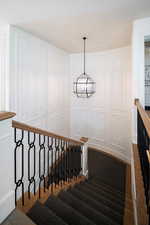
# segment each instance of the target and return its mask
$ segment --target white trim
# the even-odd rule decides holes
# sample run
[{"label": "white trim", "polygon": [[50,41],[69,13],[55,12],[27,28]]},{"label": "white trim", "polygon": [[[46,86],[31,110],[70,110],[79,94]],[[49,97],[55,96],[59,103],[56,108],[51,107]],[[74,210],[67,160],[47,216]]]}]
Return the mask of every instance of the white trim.
[{"label": "white trim", "polygon": [[87,146],[89,147],[93,148],[91,147],[98,149],[96,150],[102,151],[106,153],[109,153],[115,157],[125,162],[126,163],[131,164],[131,163],[130,159],[123,154],[113,150],[111,148],[102,146],[103,145],[92,144],[92,143]]},{"label": "white trim", "polygon": [[87,152],[88,146],[88,142],[87,142],[83,145],[82,150],[82,160],[81,158],[82,164],[82,175],[86,176],[87,178],[88,176],[88,150]]},{"label": "white trim", "polygon": [[1,98],[0,105],[0,110],[9,110],[9,25],[3,26],[5,27],[0,28],[0,45],[1,49],[0,54],[0,94]]},{"label": "white trim", "polygon": [[15,206],[15,196],[14,198],[15,194],[14,191],[10,191],[8,194],[3,197],[3,199],[1,199],[0,204],[0,223],[2,223],[4,219],[6,219],[9,214],[14,210]]}]

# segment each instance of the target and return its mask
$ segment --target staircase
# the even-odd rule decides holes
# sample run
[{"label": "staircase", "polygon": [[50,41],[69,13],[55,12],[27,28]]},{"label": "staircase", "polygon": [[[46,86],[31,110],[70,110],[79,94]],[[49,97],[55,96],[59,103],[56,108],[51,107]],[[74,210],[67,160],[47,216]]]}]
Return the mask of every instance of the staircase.
[{"label": "staircase", "polygon": [[57,196],[50,196],[44,204],[41,204],[38,200],[34,205],[27,214],[30,219],[38,225],[61,225],[65,224],[78,225],[93,225],[97,224],[110,225],[119,225],[123,224],[124,208],[124,193],[121,192],[105,184],[98,178],[92,178],[75,185],[73,187],[68,189],[68,190],[60,192]]},{"label": "staircase", "polygon": [[[31,225],[33,223],[39,225],[107,225],[134,225],[134,222],[129,221],[125,224],[125,211],[128,211],[128,216],[133,218],[133,214],[130,205],[132,204],[130,196],[126,192],[125,188],[126,182],[126,171],[127,165],[124,163],[119,161],[114,158],[107,155],[101,152],[95,151],[92,149],[88,149],[89,178],[82,179],[78,183],[79,178],[75,181],[73,186],[70,186],[64,190],[49,196],[47,198],[45,201],[37,200],[32,207],[28,210],[26,214],[31,221]],[[106,169],[106,163],[109,168],[109,174],[107,170],[105,171],[106,173],[102,175],[104,169]],[[129,207],[127,209],[127,201]],[[19,224],[15,223],[15,225],[23,225]]]},{"label": "staircase", "polygon": [[[131,195],[131,166],[111,155],[96,149],[91,148],[87,148],[87,138],[82,138],[78,141],[65,137],[18,122],[13,121],[14,135],[14,166],[15,200],[16,208],[3,223],[3,225],[57,225],[61,224],[76,225],[134,225],[133,202]],[[133,147],[136,193],[137,198],[134,206],[134,209],[137,213],[138,225],[148,225],[149,209],[149,168],[150,163],[149,144],[150,131],[149,126],[149,119],[138,100],[136,102],[138,113],[138,145]]]},{"label": "staircase", "polygon": [[[131,190],[130,184],[126,188],[127,180],[127,164],[105,153],[89,148],[87,152],[83,139],[81,142],[63,137],[23,124],[17,122],[13,122],[15,134],[15,183],[16,184],[15,195],[16,208],[24,212],[22,222],[20,222],[20,214],[15,210],[11,216],[2,224],[5,225],[24,225],[25,217],[25,213],[28,221],[26,225],[34,224],[41,225],[126,225],[134,225],[131,195],[127,191],[128,188]],[[22,150],[21,152],[22,158],[21,163],[22,167],[20,179],[17,176],[17,172],[19,168],[17,166],[17,155],[20,146]],[[24,165],[24,160],[25,154],[27,157],[28,173],[27,180],[25,180]],[[34,167],[31,174],[31,152],[34,157],[32,163]],[[21,186],[22,193],[22,197],[18,199],[18,191]],[[27,140],[28,146],[26,146],[25,132],[28,132]],[[17,136],[17,132],[21,130],[21,135]],[[39,138],[39,146],[36,142],[36,138]],[[24,194],[24,187],[28,186],[27,190]],[[40,163],[36,166],[37,157]],[[40,175],[38,180],[36,176],[37,172]],[[32,140],[30,135],[31,131],[33,133]],[[31,189],[32,185],[34,188],[32,192]],[[36,155],[36,150],[40,154]],[[15,222],[11,219],[15,217]],[[88,177],[86,176],[88,171]]]},{"label": "staircase", "polygon": [[[47,225],[52,224],[57,225],[61,224],[80,225],[94,225],[98,224],[107,225],[124,225],[125,194],[125,182],[126,164],[123,163],[100,152],[89,149],[88,154],[89,178],[82,181],[74,186],[62,191],[57,195],[49,196],[47,200],[42,205],[38,200],[34,205],[27,213],[28,217],[37,225]],[[109,174],[107,174],[107,169],[105,172],[102,177],[101,174],[105,168],[106,164],[110,166]]]}]

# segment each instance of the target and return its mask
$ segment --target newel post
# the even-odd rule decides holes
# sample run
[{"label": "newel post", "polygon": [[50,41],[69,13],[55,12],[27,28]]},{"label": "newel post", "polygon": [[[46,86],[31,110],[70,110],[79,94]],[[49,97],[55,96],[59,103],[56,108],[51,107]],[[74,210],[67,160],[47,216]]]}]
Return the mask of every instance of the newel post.
[{"label": "newel post", "polygon": [[82,175],[87,177],[88,179],[88,138],[83,137],[80,139],[83,143],[84,141],[84,145],[82,145],[82,156],[81,161],[82,169],[81,173]]}]

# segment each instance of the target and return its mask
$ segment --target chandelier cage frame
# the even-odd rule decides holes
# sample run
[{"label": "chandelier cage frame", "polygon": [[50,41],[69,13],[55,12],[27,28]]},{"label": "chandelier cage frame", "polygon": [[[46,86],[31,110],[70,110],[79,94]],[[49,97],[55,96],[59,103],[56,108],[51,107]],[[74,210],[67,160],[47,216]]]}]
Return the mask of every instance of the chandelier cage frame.
[{"label": "chandelier cage frame", "polygon": [[95,84],[96,84],[91,77],[87,74],[86,75],[85,68],[85,42],[87,38],[85,37],[83,37],[84,43],[84,71],[76,80],[77,81],[73,82],[73,93],[79,98],[88,98],[92,96],[95,92]]}]

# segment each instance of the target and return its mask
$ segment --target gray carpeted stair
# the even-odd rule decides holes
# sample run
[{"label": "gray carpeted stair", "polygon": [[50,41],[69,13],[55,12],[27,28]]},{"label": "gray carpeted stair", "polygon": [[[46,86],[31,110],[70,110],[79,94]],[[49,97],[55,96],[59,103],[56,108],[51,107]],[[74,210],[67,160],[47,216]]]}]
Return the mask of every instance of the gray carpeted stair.
[{"label": "gray carpeted stair", "polygon": [[106,225],[104,224],[111,225],[118,225],[114,221],[99,211],[90,206],[90,203],[89,205],[81,200],[77,198],[72,194],[68,192],[63,192],[59,194],[59,198],[66,203],[76,210],[79,210],[79,205],[80,207],[80,213],[81,213],[85,216],[92,221],[97,224],[101,224]]},{"label": "gray carpeted stair", "polygon": [[90,179],[89,181],[86,182],[85,185],[86,186],[98,194],[101,195],[107,199],[108,199],[113,202],[114,202],[119,205],[124,208],[124,198],[119,198],[115,195],[111,194],[105,190],[100,188],[99,187],[98,185],[91,183]]},{"label": "gray carpeted stair", "polygon": [[108,198],[107,198],[103,195],[96,192],[95,189],[90,187],[85,184],[78,184],[77,183],[76,188],[79,190],[85,193],[98,201],[112,208],[122,215],[124,207],[117,203],[118,202],[112,201]]},{"label": "gray carpeted stair", "polygon": [[80,210],[78,211],[72,208],[72,207],[65,203],[57,197],[53,196],[52,196],[46,201],[45,206],[46,206],[55,212],[57,216],[61,217],[66,223],[74,225],[94,225],[95,223],[91,221],[83,215],[80,212]]},{"label": "gray carpeted stair", "polygon": [[110,219],[113,220],[119,224],[121,224],[122,220],[122,215],[121,215],[116,211],[111,208],[112,207],[107,206],[100,202],[83,192],[75,188],[71,189],[70,189],[67,191],[71,193],[79,199],[81,200],[92,207],[105,215],[107,215],[108,218],[112,218]]},{"label": "gray carpeted stair", "polygon": [[37,201],[27,214],[30,218],[31,219],[38,225],[66,225],[66,223],[59,217],[48,208],[43,205],[39,202]]},{"label": "gray carpeted stair", "polygon": [[90,182],[97,185],[101,188],[108,192],[108,193],[112,193],[111,194],[116,196],[117,197],[125,199],[124,198],[124,191],[122,191],[117,188],[115,188],[110,185],[109,185],[102,180],[102,179],[98,177],[94,177],[90,179]]},{"label": "gray carpeted stair", "polygon": [[[80,184],[77,184],[65,191],[60,192],[58,196],[50,196],[47,201],[43,205],[38,202],[31,208],[27,215],[38,225],[60,225],[58,224],[67,225],[123,225],[124,212],[125,192],[125,180],[125,164],[117,161],[113,158],[113,159],[96,151],[95,153],[92,149],[93,153],[89,150],[89,156],[88,160],[89,166],[89,179],[81,182]],[[102,177],[103,170],[106,170],[106,165],[111,171],[111,175],[106,171],[105,177]],[[102,160],[102,163],[99,163],[99,160]],[[108,159],[108,165],[106,164]]]}]

